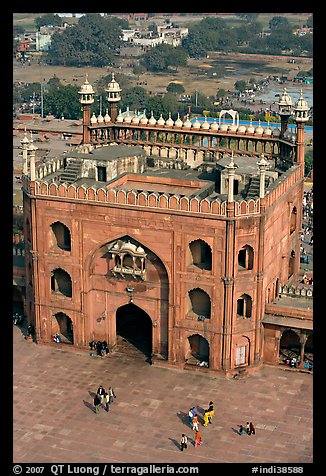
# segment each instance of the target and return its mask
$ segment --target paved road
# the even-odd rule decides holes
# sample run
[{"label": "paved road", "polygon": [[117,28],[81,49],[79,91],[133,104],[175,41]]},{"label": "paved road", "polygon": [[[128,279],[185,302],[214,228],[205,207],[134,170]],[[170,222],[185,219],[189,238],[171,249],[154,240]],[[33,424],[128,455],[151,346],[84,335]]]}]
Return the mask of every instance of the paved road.
[{"label": "paved road", "polygon": [[[254,375],[237,380],[229,380],[222,376],[211,377],[199,372],[173,370],[149,365],[142,359],[111,355],[104,358],[92,357],[86,352],[68,351],[66,345],[46,346],[25,341],[20,329],[14,326],[13,333],[13,391],[13,462],[18,463],[115,463],[218,463],[222,462],[271,463],[311,463],[313,459],[312,438],[312,375],[295,370],[265,366]],[[211,398],[215,404],[215,416],[212,425],[202,429],[203,445],[197,448],[193,447],[193,433],[187,424],[187,413],[191,406],[198,405],[200,411],[207,407]],[[102,410],[96,415],[92,409],[93,393],[101,383],[106,388],[111,385],[116,389],[117,397],[108,414]],[[257,431],[255,436],[239,435],[235,432],[240,424],[246,424],[247,419],[253,421]],[[187,451],[180,452],[178,442],[183,431],[191,439]]]}]

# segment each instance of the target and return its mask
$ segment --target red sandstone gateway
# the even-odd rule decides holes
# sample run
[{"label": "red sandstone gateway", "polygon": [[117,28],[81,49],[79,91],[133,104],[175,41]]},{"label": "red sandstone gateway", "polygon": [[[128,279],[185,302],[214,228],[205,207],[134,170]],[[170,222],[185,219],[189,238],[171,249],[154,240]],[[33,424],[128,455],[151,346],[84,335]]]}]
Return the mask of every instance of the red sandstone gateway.
[{"label": "red sandstone gateway", "polygon": [[[300,232],[301,228],[304,167],[304,125],[308,118],[308,105],[301,95],[295,105],[285,90],[279,99],[280,129],[220,124],[202,127],[195,122],[160,118],[118,110],[121,89],[113,76],[107,88],[109,106],[105,116],[90,116],[90,107],[94,100],[94,90],[87,80],[79,92],[83,111],[83,137],[80,145],[61,156],[35,166],[35,147],[26,140],[22,141],[24,167],[23,180],[26,253],[26,308],[29,321],[35,325],[37,342],[51,343],[51,336],[59,332],[63,343],[86,349],[90,341],[106,341],[112,352],[138,352],[154,364],[175,367],[192,366],[202,372],[222,371],[232,375],[244,370],[257,368],[263,362],[275,363],[280,359],[280,337],[294,334],[299,338],[301,355],[306,351],[312,338],[312,312],[308,309],[299,311],[282,304],[279,295],[281,288],[297,283],[300,264]],[[287,127],[289,117],[294,110],[297,131],[291,134]]]}]

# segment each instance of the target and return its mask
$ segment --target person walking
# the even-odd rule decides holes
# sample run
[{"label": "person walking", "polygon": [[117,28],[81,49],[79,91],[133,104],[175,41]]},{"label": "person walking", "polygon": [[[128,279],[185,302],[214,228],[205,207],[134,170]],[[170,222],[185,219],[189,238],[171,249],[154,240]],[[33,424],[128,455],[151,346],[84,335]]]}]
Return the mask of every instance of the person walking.
[{"label": "person walking", "polygon": [[99,396],[100,402],[102,405],[103,403],[104,397],[106,392],[102,385],[100,385],[97,391],[97,395]]},{"label": "person walking", "polygon": [[214,406],[212,401],[209,402],[208,414],[207,417],[208,415],[208,420],[209,424],[212,424],[212,419],[214,415],[215,411],[214,413]]},{"label": "person walking", "polygon": [[187,448],[187,446],[188,440],[186,435],[184,434],[183,433],[181,438],[180,445],[180,450],[182,451]]},{"label": "person walking", "polygon": [[99,413],[99,407],[101,404],[101,400],[98,394],[96,394],[94,398],[94,402],[92,403],[94,403],[95,413]]},{"label": "person walking", "polygon": [[251,435],[250,427],[250,423],[248,421],[246,424],[246,431],[249,436]]},{"label": "person walking", "polygon": [[197,415],[193,417],[192,423],[192,427],[193,431],[197,431],[195,432],[199,431],[198,420],[198,419]]},{"label": "person walking", "polygon": [[109,389],[108,393],[109,395],[109,404],[111,405],[113,402],[114,398],[116,398],[116,395],[113,387],[110,386]]},{"label": "person walking", "polygon": [[193,424],[193,419],[194,415],[193,411],[193,407],[189,409],[188,416],[190,426],[194,425]]},{"label": "person walking", "polygon": [[207,427],[207,426],[209,422],[209,413],[208,409],[204,411],[204,416],[203,414],[204,421],[203,426],[206,427]]},{"label": "person walking", "polygon": [[239,427],[239,435],[242,436],[244,431],[244,428],[241,424]]},{"label": "person walking", "polygon": [[195,439],[195,449],[198,445],[202,445],[202,440],[201,435],[199,429],[197,432],[196,430]]},{"label": "person walking", "polygon": [[109,393],[105,392],[104,398],[105,408],[106,412],[109,412]]},{"label": "person walking", "polygon": [[249,429],[250,429],[250,433],[254,435],[255,435],[255,428],[252,422],[250,422]]}]

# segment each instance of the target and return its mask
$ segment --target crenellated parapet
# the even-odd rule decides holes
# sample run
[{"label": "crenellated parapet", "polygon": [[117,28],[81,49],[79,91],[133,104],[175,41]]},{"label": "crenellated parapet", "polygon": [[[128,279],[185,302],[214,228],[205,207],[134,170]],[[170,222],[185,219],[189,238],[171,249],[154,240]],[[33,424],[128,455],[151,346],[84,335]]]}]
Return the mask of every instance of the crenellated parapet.
[{"label": "crenellated parapet", "polygon": [[65,162],[63,157],[59,157],[57,158],[49,159],[44,163],[38,164],[36,167],[36,171],[35,173],[36,179],[42,179],[60,170],[64,170],[64,164]]},{"label": "crenellated parapet", "polygon": [[298,181],[303,180],[304,175],[303,170],[300,164],[294,164],[278,178],[278,180],[271,184],[264,198],[266,207],[270,207],[271,206],[278,201],[280,197],[286,194],[288,190],[295,185]]},{"label": "crenellated parapet", "polygon": [[[116,188],[98,188],[94,186],[90,186],[61,183],[50,183],[35,181],[35,187],[34,194],[38,196],[52,197],[57,199],[94,202],[101,204],[107,204],[120,205],[130,207],[141,207],[151,209],[157,209],[166,210],[183,213],[194,213],[211,215],[225,217],[227,216],[227,201],[214,197],[207,197],[203,199],[199,197],[182,196],[177,194],[171,194],[167,193],[129,190],[125,190]],[[255,200],[251,199],[247,201],[234,202],[235,217],[260,214],[260,199]]]}]

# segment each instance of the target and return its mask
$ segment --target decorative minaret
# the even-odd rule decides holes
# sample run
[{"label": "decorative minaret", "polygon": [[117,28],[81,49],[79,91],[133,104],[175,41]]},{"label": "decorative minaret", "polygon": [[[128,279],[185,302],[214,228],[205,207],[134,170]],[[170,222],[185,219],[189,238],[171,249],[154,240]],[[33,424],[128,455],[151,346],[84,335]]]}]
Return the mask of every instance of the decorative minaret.
[{"label": "decorative minaret", "polygon": [[263,154],[261,154],[261,159],[257,164],[259,168],[260,183],[259,192],[259,198],[264,198],[265,194],[265,177],[266,171],[268,167],[268,163]]},{"label": "decorative minaret", "polygon": [[22,148],[23,166],[23,175],[27,175],[28,171],[28,155],[27,148],[30,141],[28,140],[26,130],[25,128],[24,138],[21,141]]},{"label": "decorative minaret", "polygon": [[85,83],[81,87],[80,91],[77,92],[80,94],[80,102],[83,108],[83,131],[82,144],[90,144],[90,132],[89,128],[90,124],[90,107],[94,102],[94,91],[92,86],[87,79],[88,75],[86,75]]},{"label": "decorative minaret", "polygon": [[294,106],[295,119],[297,126],[297,143],[296,162],[304,164],[304,124],[308,121],[309,117],[309,108],[308,104],[306,100],[304,100],[302,90],[301,90],[299,99]]},{"label": "decorative minaret", "polygon": [[110,106],[110,111],[111,121],[114,122],[116,121],[118,108],[117,106],[121,99],[120,92],[122,91],[119,85],[115,79],[114,78],[114,73],[112,73],[112,79],[108,86],[105,90],[107,93],[107,101],[109,102]]},{"label": "decorative minaret", "polygon": [[37,148],[38,147],[34,146],[33,141],[31,141],[28,151],[30,152],[30,181],[33,182],[35,181],[35,157]]},{"label": "decorative minaret", "polygon": [[234,201],[234,195],[233,197],[234,189],[234,179],[235,171],[237,167],[234,163],[233,158],[233,152],[232,150],[231,160],[230,162],[226,167],[228,171],[228,201],[229,203]]},{"label": "decorative minaret", "polygon": [[279,110],[278,112],[281,118],[281,135],[282,137],[287,129],[289,117],[292,115],[292,98],[287,92],[286,88],[284,88],[284,91],[280,97],[278,104]]}]

